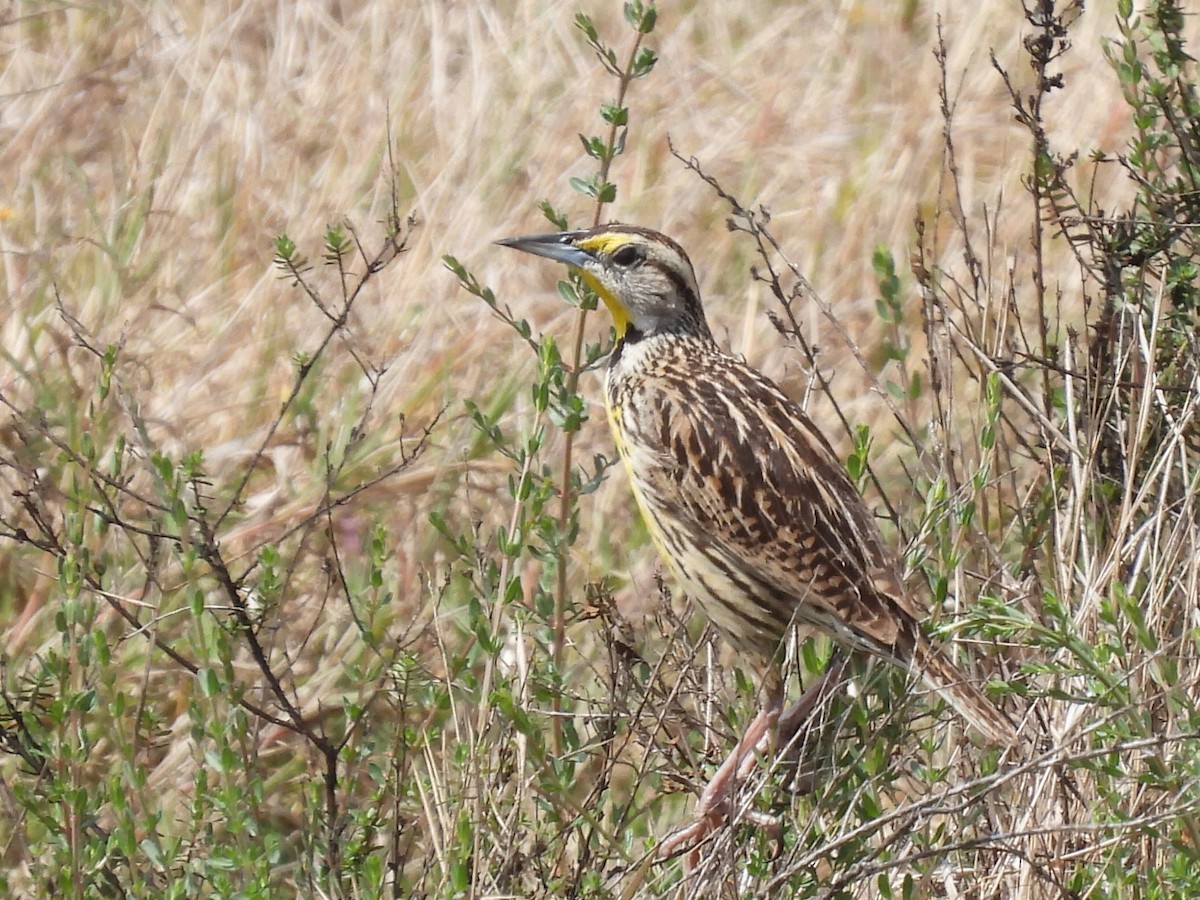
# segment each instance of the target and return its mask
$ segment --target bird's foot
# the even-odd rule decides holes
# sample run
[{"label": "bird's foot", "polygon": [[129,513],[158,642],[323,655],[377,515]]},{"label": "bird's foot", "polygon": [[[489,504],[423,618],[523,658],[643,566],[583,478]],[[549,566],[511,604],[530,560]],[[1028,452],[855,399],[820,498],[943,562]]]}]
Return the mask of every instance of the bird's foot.
[{"label": "bird's foot", "polygon": [[[792,752],[796,751],[796,739],[802,728],[836,688],[845,669],[845,660],[839,653],[831,661],[822,677],[806,691],[800,699],[781,715],[779,697],[772,697],[764,709],[751,724],[733,752],[718,769],[700,797],[694,819],[665,838],[659,849],[659,859],[673,857],[690,848],[689,863],[695,867],[699,854],[698,845],[722,827],[730,818],[736,785],[746,781],[757,766],[759,758],[771,745],[771,729],[777,727],[782,746]],[[748,809],[740,812],[737,819],[762,828],[778,840],[782,831],[778,817],[756,810]]]},{"label": "bird's foot", "polygon": [[[695,817],[691,822],[668,835],[659,848],[658,853],[660,859],[670,858],[689,850],[688,865],[694,868],[699,864],[700,845],[726,823],[729,817],[729,796],[715,801],[706,808],[702,800]],[[781,825],[778,817],[758,810],[749,809],[742,812],[738,820],[760,827],[778,841],[781,834]]]},{"label": "bird's foot", "polygon": [[[737,784],[744,783],[757,765],[759,755],[767,750],[770,744],[770,731],[779,717],[779,703],[769,704],[753,721],[733,752],[721,765],[701,795],[694,820],[669,835],[659,847],[659,858],[673,857],[687,848],[692,848],[690,864],[695,865],[698,857],[697,845],[719,829],[729,818],[734,790]],[[745,810],[739,818],[777,834],[780,826],[777,817],[755,810]]]}]

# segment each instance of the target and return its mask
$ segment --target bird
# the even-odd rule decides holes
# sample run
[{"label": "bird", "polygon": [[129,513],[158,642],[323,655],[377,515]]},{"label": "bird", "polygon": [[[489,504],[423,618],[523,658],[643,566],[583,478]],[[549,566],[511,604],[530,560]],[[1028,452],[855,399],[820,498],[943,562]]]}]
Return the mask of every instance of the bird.
[{"label": "bird", "polygon": [[795,627],[824,633],[850,651],[862,651],[916,673],[990,743],[1008,748],[1019,740],[1014,725],[935,644],[922,627],[922,607],[903,584],[899,562],[828,440],[803,409],[766,376],[719,346],[707,322],[693,265],[682,247],[670,237],[645,227],[614,223],[586,229],[503,239],[498,244],[568,265],[596,293],[612,317],[614,339],[605,374],[605,406],[614,440],[647,529],[675,579],[743,659],[753,662],[762,676],[763,707],[699,798],[695,820],[659,845],[664,855],[695,846],[728,819],[732,789],[781,725],[783,692],[780,648]]}]

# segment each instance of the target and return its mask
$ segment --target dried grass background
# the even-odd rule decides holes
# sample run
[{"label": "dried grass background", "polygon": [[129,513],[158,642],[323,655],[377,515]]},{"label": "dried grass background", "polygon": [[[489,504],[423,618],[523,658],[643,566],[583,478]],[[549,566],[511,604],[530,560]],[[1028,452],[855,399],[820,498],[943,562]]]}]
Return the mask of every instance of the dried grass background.
[{"label": "dried grass background", "polygon": [[[365,228],[385,209],[388,112],[405,196],[422,223],[409,252],[360,311],[355,333],[382,357],[397,357],[384,400],[391,411],[407,411],[414,393],[437,400],[478,393],[513,354],[506,335],[442,270],[440,255],[453,252],[545,330],[566,334],[571,315],[547,289],[545,273],[490,246],[492,239],[546,227],[535,205],[543,197],[569,208],[568,175],[589,171],[575,134],[599,127],[595,111],[610,89],[577,36],[570,13],[552,5],[400,4],[105,5],[21,10],[3,30],[4,288],[13,312],[4,324],[4,346],[22,363],[45,348],[46,285],[51,279],[82,320],[104,339],[125,334],[130,352],[145,356],[161,407],[150,412],[235,453],[255,420],[272,414],[276,392],[258,378],[263,366],[296,343],[311,311],[285,309],[286,292],[269,267],[271,237],[286,230],[297,237],[348,216]],[[719,334],[776,377],[788,367],[745,275],[746,253],[725,231],[723,206],[667,153],[666,135],[742,198],[769,206],[778,236],[819,291],[854,325],[870,326],[876,289],[867,254],[880,244],[907,258],[915,213],[936,203],[943,177],[933,44],[934,16],[943,15],[950,44],[958,142],[970,214],[1014,202],[1027,142],[1012,120],[1003,88],[987,61],[989,48],[1021,78],[1019,8],[1001,2],[972,6],[841,4],[699,4],[663,8],[658,71],[634,87],[632,147],[613,172],[621,191],[613,216],[679,234],[696,260]],[[1127,137],[1126,110],[1099,52],[1110,17],[1101,4],[1083,16],[1065,75],[1078,88],[1053,99],[1062,144],[1117,151]],[[602,3],[592,14],[604,30],[618,34],[619,5]],[[999,244],[1019,254],[1029,235],[1015,232]],[[860,394],[851,374],[834,387],[847,398]],[[863,396],[850,411],[868,421],[873,403]],[[830,343],[813,313],[814,342]]]},{"label": "dried grass background", "polygon": [[[202,446],[206,470],[218,485],[252,458],[293,382],[292,356],[308,349],[323,317],[272,269],[272,238],[285,231],[314,258],[325,226],[348,219],[370,243],[391,205],[390,164],[397,170],[401,211],[417,217],[408,249],[355,308],[347,330],[361,357],[388,366],[368,417],[380,438],[364,469],[395,461],[399,437],[436,421],[423,456],[364,500],[392,536],[390,568],[402,613],[423,626],[447,613],[433,602],[448,560],[427,520],[432,510],[485,532],[508,520],[507,463],[481,451],[462,400],[495,406],[507,431],[528,427],[531,358],[482,303],[462,291],[440,258],[455,255],[517,313],[567,344],[576,315],[552,290],[556,273],[491,244],[500,237],[549,230],[536,205],[547,198],[582,226],[592,211],[567,183],[594,170],[576,135],[601,130],[596,110],[613,89],[571,22],[578,5],[400,0],[396,2],[12,4],[0,14],[0,392],[18,407],[32,404],[39,379],[58,385],[55,403],[87,405],[93,391],[90,359],[75,346],[56,297],[100,345],[122,342],[122,377],[139,398],[149,439],[175,455]],[[880,338],[871,250],[889,248],[906,279],[916,220],[949,205],[934,49],[939,19],[945,34],[962,204],[976,234],[988,226],[996,293],[1004,293],[1007,268],[1029,270],[1028,134],[1017,126],[990,52],[1020,86],[1031,79],[1020,43],[1028,28],[1016,2],[746,2],[665,3],[650,41],[662,61],[630,91],[631,142],[612,170],[620,192],[610,218],[659,228],[680,240],[695,262],[717,338],[799,395],[811,384],[804,359],[767,321],[774,300],[749,274],[753,248],[725,228],[728,209],[668,151],[667,136],[745,203],[769,207],[774,234],[859,347],[874,348]],[[1113,3],[1095,2],[1072,29],[1073,49],[1060,66],[1067,88],[1050,95],[1047,115],[1055,145],[1119,152],[1130,137],[1129,113],[1101,47],[1113,30]],[[615,473],[584,500],[572,571],[580,583],[613,575],[619,607],[632,618],[655,611],[657,562],[639,537],[623,476]],[[237,559],[309,515],[325,492],[320,458],[300,428],[276,440],[227,545]],[[56,573],[10,543],[0,543],[4,660],[16,673],[55,644]],[[798,311],[837,405],[852,423],[871,423],[893,500],[904,489],[885,439],[896,433],[885,406],[829,319],[813,304]],[[351,693],[332,666],[351,641],[346,618],[313,589],[314,605],[291,608],[298,706],[313,717]],[[149,696],[178,690],[181,718],[164,724],[169,737],[145,754],[151,789],[186,806],[199,759],[187,743],[186,686],[143,688]],[[322,397],[335,422],[361,413],[370,390],[362,379],[335,367]],[[579,437],[578,459],[612,451],[599,406],[599,375],[583,377],[593,414]],[[1059,245],[1045,265],[1070,317],[1081,274],[1067,247]],[[179,676],[124,634],[130,685]],[[942,265],[953,271],[962,256],[961,232],[943,215],[934,238]],[[808,406],[842,453],[851,446],[826,397],[816,392]],[[617,2],[596,2],[586,11],[619,48],[625,32]],[[287,772],[288,737],[268,728],[256,733],[259,749]],[[351,547],[365,544],[364,510],[349,510],[338,521]],[[594,656],[598,621],[571,630],[582,659]],[[1097,185],[1103,206],[1129,200],[1129,184]],[[9,863],[23,865],[12,822],[3,826]],[[0,442],[18,445],[10,410],[0,411]],[[1011,895],[1043,896],[1025,880]]]}]

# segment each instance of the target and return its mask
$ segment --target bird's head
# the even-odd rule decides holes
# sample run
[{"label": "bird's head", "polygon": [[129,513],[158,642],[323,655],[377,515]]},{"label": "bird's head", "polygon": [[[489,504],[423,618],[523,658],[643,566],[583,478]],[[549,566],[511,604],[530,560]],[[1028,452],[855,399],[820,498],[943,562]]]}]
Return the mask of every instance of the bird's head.
[{"label": "bird's head", "polygon": [[580,273],[585,283],[597,293],[612,315],[618,340],[628,340],[660,333],[684,333],[711,336],[702,309],[693,267],[683,249],[670,238],[651,230],[627,225],[611,224],[593,229],[505,239],[499,244],[565,263]]}]

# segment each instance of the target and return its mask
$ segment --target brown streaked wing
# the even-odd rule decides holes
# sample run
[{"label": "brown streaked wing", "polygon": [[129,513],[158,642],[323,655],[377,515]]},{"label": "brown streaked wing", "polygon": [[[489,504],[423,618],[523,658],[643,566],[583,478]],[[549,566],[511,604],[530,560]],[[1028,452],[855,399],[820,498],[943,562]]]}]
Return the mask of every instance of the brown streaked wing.
[{"label": "brown streaked wing", "polygon": [[654,447],[665,468],[653,481],[673,480],[670,503],[672,515],[689,522],[700,541],[726,559],[738,560],[755,580],[770,586],[774,593],[792,598],[796,620],[827,628],[830,620],[841,622],[876,652],[907,665],[919,630],[918,613],[902,586],[875,522],[828,444],[804,413],[765,378],[735,359],[713,353],[690,378],[665,378],[663,372],[640,386],[658,395],[638,406],[655,409],[660,420],[639,431],[638,440]]}]

